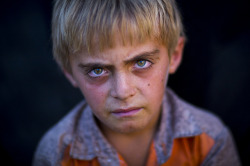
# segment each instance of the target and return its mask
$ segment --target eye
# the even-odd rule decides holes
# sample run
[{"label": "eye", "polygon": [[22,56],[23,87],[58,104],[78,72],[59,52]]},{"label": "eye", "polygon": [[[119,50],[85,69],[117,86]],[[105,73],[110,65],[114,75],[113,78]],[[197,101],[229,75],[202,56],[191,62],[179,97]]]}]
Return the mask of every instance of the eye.
[{"label": "eye", "polygon": [[102,68],[95,68],[91,70],[88,74],[89,76],[94,77],[98,77],[102,76],[107,72]]},{"label": "eye", "polygon": [[136,62],[135,67],[141,69],[147,68],[151,66],[152,63],[147,60],[140,60]]}]

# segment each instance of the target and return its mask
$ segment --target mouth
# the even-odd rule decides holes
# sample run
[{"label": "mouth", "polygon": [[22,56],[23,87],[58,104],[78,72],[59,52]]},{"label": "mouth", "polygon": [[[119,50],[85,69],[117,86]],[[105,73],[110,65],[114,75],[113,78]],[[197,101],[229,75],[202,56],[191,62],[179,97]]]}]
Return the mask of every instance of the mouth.
[{"label": "mouth", "polygon": [[118,109],[111,112],[112,114],[118,117],[129,117],[133,116],[142,110],[142,108],[138,108],[134,107],[136,108],[121,109]]}]

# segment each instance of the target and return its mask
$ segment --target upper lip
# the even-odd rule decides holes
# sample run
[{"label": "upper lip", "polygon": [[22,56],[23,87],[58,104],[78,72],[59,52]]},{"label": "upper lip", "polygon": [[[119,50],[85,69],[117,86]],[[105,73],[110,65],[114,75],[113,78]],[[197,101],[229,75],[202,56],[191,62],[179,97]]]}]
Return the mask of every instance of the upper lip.
[{"label": "upper lip", "polygon": [[130,112],[131,111],[141,109],[138,107],[130,107],[132,108],[118,109],[115,110],[111,112],[113,113],[121,113]]}]

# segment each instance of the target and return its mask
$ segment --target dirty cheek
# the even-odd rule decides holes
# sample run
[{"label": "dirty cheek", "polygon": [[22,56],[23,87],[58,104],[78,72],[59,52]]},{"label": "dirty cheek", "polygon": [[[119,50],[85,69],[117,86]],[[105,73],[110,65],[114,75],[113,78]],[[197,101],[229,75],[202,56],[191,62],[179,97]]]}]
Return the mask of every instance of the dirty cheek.
[{"label": "dirty cheek", "polygon": [[83,87],[82,91],[85,98],[92,100],[95,100],[97,102],[102,100],[105,96],[106,90],[107,92],[107,87],[105,85],[101,85],[86,83]]}]

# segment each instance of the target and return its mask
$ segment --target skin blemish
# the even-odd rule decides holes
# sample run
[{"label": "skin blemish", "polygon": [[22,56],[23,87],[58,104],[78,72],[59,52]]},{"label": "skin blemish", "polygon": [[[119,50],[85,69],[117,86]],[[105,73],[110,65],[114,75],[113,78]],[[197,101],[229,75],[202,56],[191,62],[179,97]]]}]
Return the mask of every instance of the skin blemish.
[{"label": "skin blemish", "polygon": [[149,82],[148,85],[149,86],[150,86]]}]

